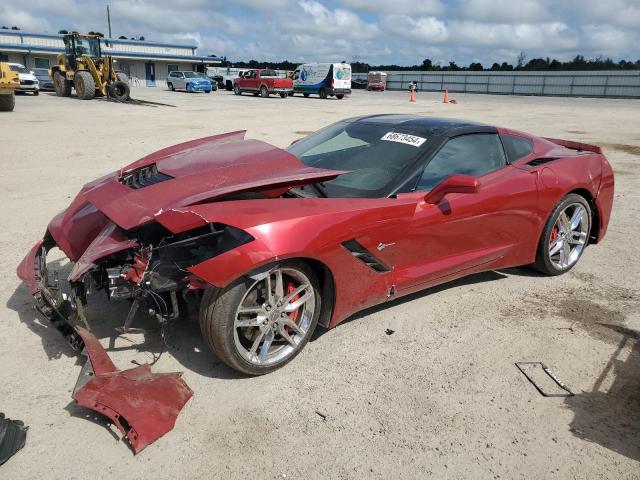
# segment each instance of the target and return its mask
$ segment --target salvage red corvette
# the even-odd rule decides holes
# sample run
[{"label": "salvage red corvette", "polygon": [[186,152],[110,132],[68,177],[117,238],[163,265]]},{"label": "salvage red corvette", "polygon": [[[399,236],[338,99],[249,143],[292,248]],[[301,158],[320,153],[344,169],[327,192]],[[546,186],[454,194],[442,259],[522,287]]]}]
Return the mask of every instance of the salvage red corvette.
[{"label": "salvage red corvette", "polygon": [[[548,275],[564,274],[576,264],[588,244],[603,240],[612,208],[614,181],[612,169],[599,147],[571,141],[536,137],[525,133],[470,122],[402,115],[376,115],[340,121],[296,142],[284,150],[236,132],[199,139],[160,150],[85,186],[66,210],[52,219],[45,233],[18,267],[18,274],[28,285],[38,308],[76,348],[82,349],[82,339],[72,326],[87,323],[84,307],[91,293],[103,289],[111,300],[128,299],[133,303],[121,331],[131,330],[135,311],[142,307],[163,325],[178,318],[184,301],[198,302],[201,331],[212,351],[231,367],[247,374],[265,374],[291,361],[306,344],[318,324],[330,329],[359,310],[473,273],[529,264]],[[46,253],[57,246],[74,264],[66,283],[47,271]]]}]

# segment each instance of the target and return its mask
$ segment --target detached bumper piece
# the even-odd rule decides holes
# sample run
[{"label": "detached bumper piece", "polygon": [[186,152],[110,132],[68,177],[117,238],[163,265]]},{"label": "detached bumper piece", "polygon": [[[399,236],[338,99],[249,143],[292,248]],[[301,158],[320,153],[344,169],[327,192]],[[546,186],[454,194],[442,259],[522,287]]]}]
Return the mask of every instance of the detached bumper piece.
[{"label": "detached bumper piece", "polygon": [[96,337],[84,328],[76,326],[75,330],[83,340],[89,360],[82,371],[72,395],[75,401],[81,406],[95,411],[109,418],[127,439],[136,454],[174,428],[176,418],[193,393],[189,387],[181,377],[183,373],[152,373],[148,364],[123,371],[118,370]]},{"label": "detached bumper piece", "polygon": [[6,461],[25,445],[28,427],[25,427],[23,422],[18,420],[13,420],[5,418],[3,413],[0,413],[0,465],[4,464]]}]

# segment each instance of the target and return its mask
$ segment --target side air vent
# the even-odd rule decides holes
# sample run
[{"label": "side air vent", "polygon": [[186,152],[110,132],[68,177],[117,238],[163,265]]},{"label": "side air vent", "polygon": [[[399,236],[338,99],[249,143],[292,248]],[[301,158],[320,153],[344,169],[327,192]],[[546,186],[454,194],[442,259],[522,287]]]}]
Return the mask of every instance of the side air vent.
[{"label": "side air vent", "polygon": [[364,263],[370,268],[378,272],[387,272],[391,270],[389,266],[375,256],[359,243],[355,240],[350,240],[342,243],[342,246],[346,249],[356,258]]},{"label": "side air vent", "polygon": [[542,158],[537,158],[532,160],[527,163],[527,165],[534,167],[548,163],[554,161],[558,159],[558,157],[540,157]]},{"label": "side air vent", "polygon": [[146,167],[124,174],[119,180],[122,184],[134,189],[139,189],[165,181],[174,178],[170,176],[157,171],[157,164],[153,164]]}]

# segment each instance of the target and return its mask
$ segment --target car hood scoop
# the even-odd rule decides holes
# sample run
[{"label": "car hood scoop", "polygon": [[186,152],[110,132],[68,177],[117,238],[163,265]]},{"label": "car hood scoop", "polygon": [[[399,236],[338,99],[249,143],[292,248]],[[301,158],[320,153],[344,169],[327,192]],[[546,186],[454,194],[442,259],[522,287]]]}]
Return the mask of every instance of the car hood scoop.
[{"label": "car hood scoop", "polygon": [[307,167],[295,156],[286,151],[259,140],[244,140],[244,132],[235,132],[182,143],[154,153],[135,162],[113,175],[108,175],[85,186],[80,194],[117,225],[127,230],[151,221],[164,210],[206,202],[235,193],[265,190],[330,180],[345,172]]}]

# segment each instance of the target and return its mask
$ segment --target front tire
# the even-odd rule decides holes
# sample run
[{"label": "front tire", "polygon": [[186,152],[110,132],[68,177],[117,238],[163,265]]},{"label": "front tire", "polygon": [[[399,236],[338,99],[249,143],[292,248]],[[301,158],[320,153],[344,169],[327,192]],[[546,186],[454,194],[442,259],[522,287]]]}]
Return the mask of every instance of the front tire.
[{"label": "front tire", "polygon": [[282,367],[295,358],[310,339],[317,324],[322,305],[318,280],[314,272],[307,264],[296,260],[271,265],[267,271],[260,269],[240,278],[222,290],[210,288],[205,291],[200,310],[200,326],[204,338],[213,352],[230,367],[248,375],[263,375]]},{"label": "front tire", "polygon": [[238,84],[235,84],[233,88],[234,94],[237,95],[241,95],[242,93]]},{"label": "front tire", "polygon": [[170,82],[169,81],[168,86],[169,90],[174,91],[175,91],[175,89],[174,85]]},{"label": "front tire", "polygon": [[86,71],[79,71],[75,74],[74,81],[74,87],[76,91],[77,97],[82,100],[90,100],[94,98],[96,89],[95,83],[93,78],[90,72]]},{"label": "front tire", "polygon": [[561,200],[550,215],[544,228],[538,246],[534,268],[545,274],[554,276],[564,274],[577,264],[588,242],[590,233],[592,217],[591,207],[583,196],[576,194],[569,194]]},{"label": "front tire", "polygon": [[339,100],[342,100],[344,98],[344,94],[336,94],[336,98]]}]

